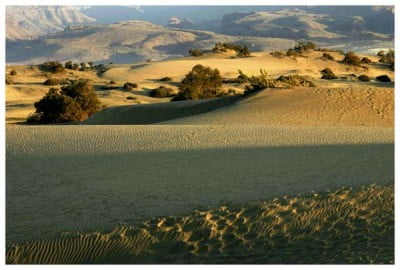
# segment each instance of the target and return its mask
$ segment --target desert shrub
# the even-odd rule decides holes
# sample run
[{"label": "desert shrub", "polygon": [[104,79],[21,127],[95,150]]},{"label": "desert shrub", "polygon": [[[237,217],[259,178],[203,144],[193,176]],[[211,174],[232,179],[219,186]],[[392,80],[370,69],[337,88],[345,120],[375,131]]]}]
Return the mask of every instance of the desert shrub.
[{"label": "desert shrub", "polygon": [[67,61],[66,63],[65,61],[64,67],[67,69],[73,69],[73,65],[72,61]]},{"label": "desert shrub", "polygon": [[344,60],[343,58],[342,62],[349,65],[357,66],[360,66],[361,62],[361,59],[353,52],[347,52],[345,55]]},{"label": "desert shrub", "polygon": [[190,51],[189,49],[189,53],[191,56],[195,56],[195,57],[203,55],[203,51],[200,49],[191,49]]},{"label": "desert shrub", "polygon": [[279,51],[276,51],[272,52],[269,54],[277,58],[283,58],[287,55],[283,52]]},{"label": "desert shrub", "polygon": [[109,84],[115,84],[117,83],[113,80],[109,81]]},{"label": "desert shrub", "polygon": [[249,50],[247,46],[244,46],[240,48],[237,52],[237,56],[241,58],[249,57],[251,55]]},{"label": "desert shrub", "polygon": [[26,122],[35,123],[33,122],[44,123],[57,123],[83,121],[91,115],[101,109],[101,105],[93,86],[88,80],[75,80],[69,85],[63,86],[60,90],[55,88],[51,88],[42,99],[34,104],[36,110],[35,113],[28,118]]},{"label": "desert shrub", "polygon": [[250,56],[250,52],[247,46],[243,46],[229,43],[216,43],[213,49],[214,52],[225,52],[229,50],[234,50],[237,54],[238,57],[248,57]]},{"label": "desert shrub", "polygon": [[72,67],[73,70],[79,70],[80,68],[79,64],[75,63],[74,63]]},{"label": "desert shrub", "polygon": [[384,53],[381,53],[380,56],[378,52],[378,56],[380,57],[379,62],[383,63],[387,63],[392,70],[394,70],[395,53],[394,50],[389,50],[386,54],[384,51],[380,51]]},{"label": "desert shrub", "polygon": [[40,65],[40,68],[45,71],[53,73],[60,73],[64,71],[64,68],[62,64],[57,61],[48,61],[50,62],[46,62]]},{"label": "desert shrub", "polygon": [[369,82],[370,80],[369,76],[365,75],[360,75],[359,77],[358,75],[358,80],[361,81],[365,82]]},{"label": "desert shrub", "polygon": [[43,84],[46,85],[58,85],[62,83],[62,80],[54,78],[50,78],[46,80]]},{"label": "desert shrub", "polygon": [[297,43],[293,48],[294,51],[301,54],[302,53],[306,51],[314,50],[318,47],[313,42],[307,41],[301,41]]},{"label": "desert shrub", "polygon": [[377,76],[376,79],[377,81],[384,82],[391,82],[391,80],[389,76],[385,75],[379,75],[381,76]]},{"label": "desert shrub", "polygon": [[17,73],[15,69],[13,69],[10,71],[10,75],[13,76],[17,75]]},{"label": "desert shrub", "polygon": [[324,52],[322,56],[323,59],[330,60],[334,60],[333,56],[331,54],[327,53]]},{"label": "desert shrub", "polygon": [[249,78],[249,77],[240,70],[238,70],[239,74],[236,78],[229,79],[225,79],[224,78],[223,83],[238,83],[240,84],[248,82]]},{"label": "desert shrub", "polygon": [[13,83],[14,81],[12,80],[14,79],[8,76],[6,76],[5,80],[5,84],[8,85],[14,84]]},{"label": "desert shrub", "polygon": [[322,77],[320,78],[328,80],[336,79],[338,78],[333,72],[330,68],[325,68],[325,69],[320,71],[322,75]]},{"label": "desert shrub", "polygon": [[159,87],[154,89],[150,92],[150,96],[152,97],[159,98],[164,98],[174,96],[174,90],[171,88],[170,88],[163,86],[159,86]]},{"label": "desert shrub", "polygon": [[274,79],[269,78],[267,73],[264,69],[260,69],[260,75],[258,76],[251,76],[248,80],[250,84],[246,86],[245,95],[251,93],[268,88],[275,88],[277,85],[277,81]]},{"label": "desert shrub", "polygon": [[381,57],[385,55],[385,51],[384,50],[380,50],[377,54],[377,56]]},{"label": "desert shrub", "polygon": [[218,69],[214,69],[200,65],[195,65],[192,69],[185,77],[182,81],[179,87],[179,92],[177,96],[174,100],[201,99],[218,97],[222,93],[220,89],[222,85],[222,78]]},{"label": "desert shrub", "polygon": [[93,65],[94,63],[90,61],[89,63],[88,61],[88,65],[91,67],[93,67]]},{"label": "desert shrub", "polygon": [[368,64],[372,63],[372,60],[366,57],[364,57],[361,59],[361,63],[364,64]]},{"label": "desert shrub", "polygon": [[164,81],[167,82],[172,81],[172,78],[170,77],[164,77],[160,79],[160,81]]},{"label": "desert shrub", "polygon": [[297,54],[299,53],[296,53],[294,49],[288,49],[286,53],[286,56],[290,57],[295,56],[299,55]]},{"label": "desert shrub", "polygon": [[137,98],[133,96],[127,96],[126,99],[131,100],[137,100]]},{"label": "desert shrub", "polygon": [[123,89],[126,90],[130,90],[134,88],[137,88],[138,86],[138,84],[136,83],[127,82],[123,85]]},{"label": "desert shrub", "polygon": [[297,75],[290,75],[286,76],[282,75],[276,80],[278,81],[287,84],[291,86],[300,86],[311,87],[315,87],[315,84],[311,81],[302,76],[295,74]]}]

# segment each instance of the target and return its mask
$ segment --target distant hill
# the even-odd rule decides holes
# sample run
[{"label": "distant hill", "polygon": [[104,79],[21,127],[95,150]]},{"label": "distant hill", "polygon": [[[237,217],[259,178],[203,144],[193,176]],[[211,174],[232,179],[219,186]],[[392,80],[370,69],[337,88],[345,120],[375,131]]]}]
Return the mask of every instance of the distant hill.
[{"label": "distant hill", "polygon": [[96,22],[95,19],[84,14],[74,7],[66,6],[6,6],[6,39],[12,40],[27,39],[34,39],[47,34],[62,31],[66,26]]}]

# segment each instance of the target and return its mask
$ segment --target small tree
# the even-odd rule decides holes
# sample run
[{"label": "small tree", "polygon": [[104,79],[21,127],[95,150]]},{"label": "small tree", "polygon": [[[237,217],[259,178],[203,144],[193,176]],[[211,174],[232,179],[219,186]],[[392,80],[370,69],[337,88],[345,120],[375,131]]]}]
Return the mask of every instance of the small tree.
[{"label": "small tree", "polygon": [[164,98],[174,96],[174,90],[172,88],[168,88],[164,86],[161,86],[157,88],[152,90],[150,93],[150,96],[153,97],[160,98]]},{"label": "small tree", "polygon": [[191,49],[190,51],[189,49],[189,53],[192,57],[193,56],[197,57],[203,55],[203,53],[201,49]]},{"label": "small tree", "polygon": [[66,63],[65,61],[64,67],[67,69],[73,69],[73,65],[72,61],[67,61]]},{"label": "small tree", "polygon": [[33,115],[28,118],[27,122],[52,123],[57,123],[83,121],[91,115],[101,109],[101,105],[93,86],[89,81],[83,80],[72,81],[71,85],[62,86],[61,90],[52,87],[43,98],[34,104],[36,111]]},{"label": "small tree", "polygon": [[197,99],[201,99],[217,97],[221,95],[222,78],[218,69],[213,69],[200,65],[195,65],[192,69],[185,77],[182,81],[179,87],[179,92],[176,100]]}]

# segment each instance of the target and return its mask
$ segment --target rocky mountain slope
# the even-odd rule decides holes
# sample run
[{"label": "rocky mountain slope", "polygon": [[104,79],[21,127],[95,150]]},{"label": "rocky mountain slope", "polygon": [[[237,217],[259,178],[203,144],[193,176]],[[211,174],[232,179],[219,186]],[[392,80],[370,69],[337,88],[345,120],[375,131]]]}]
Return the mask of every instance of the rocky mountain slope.
[{"label": "rocky mountain slope", "polygon": [[68,6],[6,6],[6,39],[12,40],[25,39],[34,39],[46,34],[62,31],[66,26],[71,25],[90,23],[94,23],[95,19],[88,16],[79,11],[77,8]]}]

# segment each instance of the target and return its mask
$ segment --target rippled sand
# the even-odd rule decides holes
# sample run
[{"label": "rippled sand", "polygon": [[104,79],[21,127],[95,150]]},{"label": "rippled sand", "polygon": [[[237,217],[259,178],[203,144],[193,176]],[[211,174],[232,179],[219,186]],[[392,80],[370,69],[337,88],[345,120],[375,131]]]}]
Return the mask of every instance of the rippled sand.
[{"label": "rippled sand", "polygon": [[375,263],[394,263],[394,185],[384,186],[374,185],[353,190],[348,188],[343,188],[331,192],[317,193],[299,196],[281,197],[268,200],[248,203],[244,205],[228,205],[217,208],[194,212],[185,216],[159,218],[150,220],[134,226],[121,226],[108,231],[94,232],[65,232],[54,238],[13,245],[7,248],[6,263],[33,264],[76,264],[91,263],[95,264],[118,263],[276,263],[331,263],[335,264],[348,263],[356,264]]}]

